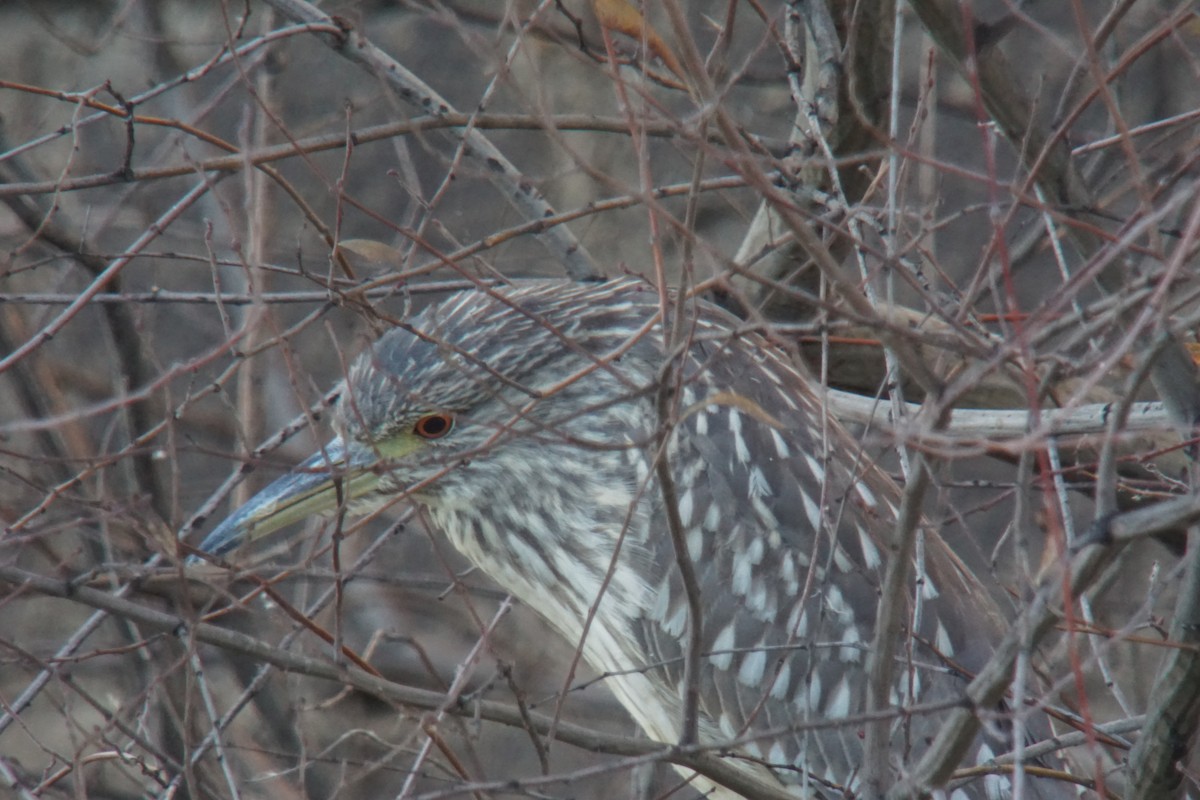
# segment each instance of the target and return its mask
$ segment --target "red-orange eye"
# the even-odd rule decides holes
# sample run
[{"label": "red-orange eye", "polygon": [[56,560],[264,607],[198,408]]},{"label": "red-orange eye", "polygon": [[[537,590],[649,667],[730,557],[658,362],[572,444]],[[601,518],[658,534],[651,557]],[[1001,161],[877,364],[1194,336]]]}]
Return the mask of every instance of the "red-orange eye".
[{"label": "red-orange eye", "polygon": [[414,424],[413,433],[422,438],[430,440],[441,438],[450,433],[454,425],[454,418],[451,414],[444,412],[438,412],[421,417]]}]

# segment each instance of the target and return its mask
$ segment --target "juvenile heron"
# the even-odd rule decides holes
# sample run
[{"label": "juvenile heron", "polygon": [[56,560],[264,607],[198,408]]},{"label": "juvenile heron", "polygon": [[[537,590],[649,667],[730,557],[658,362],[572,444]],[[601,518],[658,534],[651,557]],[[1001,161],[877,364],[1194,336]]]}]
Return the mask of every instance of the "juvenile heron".
[{"label": "juvenile heron", "polygon": [[[664,742],[680,741],[690,624],[700,627],[697,734],[700,742],[726,743],[763,730],[772,734],[735,748],[739,766],[812,797],[850,797],[857,791],[863,744],[866,671],[887,547],[900,501],[895,487],[836,422],[825,415],[813,381],[761,335],[716,307],[691,299],[672,311],[665,335],[658,292],[633,280],[594,285],[533,281],[457,294],[389,332],[355,362],[337,400],[336,438],[294,472],[271,485],[213,531],[200,547],[213,555],[343,502],[352,513],[365,513],[402,498],[424,507],[429,521],[464,555],[576,645],[647,735]],[[985,589],[933,531],[926,531],[907,600],[891,707],[958,699],[967,681],[960,670],[981,664],[1001,620]],[[895,776],[925,748],[940,724],[938,714],[895,712],[887,774]],[[693,621],[674,541],[683,542],[703,613]],[[958,787],[956,797],[991,797],[1004,788],[995,776]],[[974,746],[979,760],[1008,747],[982,738]],[[662,458],[671,480],[660,483]]]}]

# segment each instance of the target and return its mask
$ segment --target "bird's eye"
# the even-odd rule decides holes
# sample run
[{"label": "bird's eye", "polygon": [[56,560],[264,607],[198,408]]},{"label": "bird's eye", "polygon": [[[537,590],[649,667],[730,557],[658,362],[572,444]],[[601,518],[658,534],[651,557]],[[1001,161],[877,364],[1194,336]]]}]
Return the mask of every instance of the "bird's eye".
[{"label": "bird's eye", "polygon": [[454,418],[451,414],[444,412],[438,412],[421,417],[414,424],[413,433],[422,438],[429,440],[439,439],[450,433],[454,425]]}]

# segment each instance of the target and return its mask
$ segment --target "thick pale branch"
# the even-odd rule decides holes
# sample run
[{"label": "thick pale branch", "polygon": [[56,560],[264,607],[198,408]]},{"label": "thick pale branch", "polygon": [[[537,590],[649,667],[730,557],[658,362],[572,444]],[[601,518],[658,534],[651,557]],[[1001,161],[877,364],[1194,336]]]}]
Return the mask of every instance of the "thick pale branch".
[{"label": "thick pale branch", "polygon": [[[1033,429],[1031,412],[1021,409],[954,409],[945,428],[938,432],[938,437],[965,439],[996,440],[1058,436],[1079,436],[1105,433],[1114,403],[1086,405],[1068,409],[1048,408],[1038,411],[1040,427]],[[874,398],[831,389],[825,391],[825,399],[835,416],[844,422],[865,425],[884,430],[896,429],[892,407]],[[1134,403],[1123,431],[1132,432],[1163,432],[1172,430],[1172,421],[1163,403],[1159,402]],[[919,404],[906,404],[912,419],[920,409]],[[904,430],[904,435],[920,438],[920,432]]]}]

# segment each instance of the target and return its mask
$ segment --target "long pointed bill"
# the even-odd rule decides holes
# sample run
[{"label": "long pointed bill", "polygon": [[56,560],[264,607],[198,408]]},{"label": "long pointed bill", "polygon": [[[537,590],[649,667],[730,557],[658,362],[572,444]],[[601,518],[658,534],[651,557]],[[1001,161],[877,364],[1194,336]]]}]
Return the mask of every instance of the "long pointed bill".
[{"label": "long pointed bill", "polygon": [[333,509],[367,493],[378,484],[379,476],[373,468],[379,460],[373,449],[354,442],[348,450],[340,438],[329,443],[323,451],[315,454],[288,474],[275,481],[227,518],[203,540],[199,549],[212,555],[221,555],[292,523]]}]

